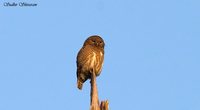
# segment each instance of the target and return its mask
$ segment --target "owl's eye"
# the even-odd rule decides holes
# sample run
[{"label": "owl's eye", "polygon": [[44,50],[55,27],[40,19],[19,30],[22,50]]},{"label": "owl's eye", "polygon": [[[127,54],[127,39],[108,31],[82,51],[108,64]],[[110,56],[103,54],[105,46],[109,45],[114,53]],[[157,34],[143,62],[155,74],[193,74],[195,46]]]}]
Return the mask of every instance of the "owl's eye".
[{"label": "owl's eye", "polygon": [[93,40],[91,41],[94,43],[97,41]]}]

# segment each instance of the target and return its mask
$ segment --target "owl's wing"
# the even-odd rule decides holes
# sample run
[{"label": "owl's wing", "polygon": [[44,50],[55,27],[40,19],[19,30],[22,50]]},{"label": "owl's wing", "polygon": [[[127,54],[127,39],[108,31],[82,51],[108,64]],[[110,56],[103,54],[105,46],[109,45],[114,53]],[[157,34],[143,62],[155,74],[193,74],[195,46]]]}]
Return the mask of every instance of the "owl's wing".
[{"label": "owl's wing", "polygon": [[89,58],[92,53],[92,50],[90,46],[89,45],[85,45],[87,46],[82,47],[80,51],[78,52],[77,59],[77,78],[78,76],[78,75],[81,71],[82,68],[87,62],[90,58]]},{"label": "owl's wing", "polygon": [[89,75],[88,77],[87,72],[88,63],[90,62],[90,58],[93,53],[91,47],[89,46],[86,46],[82,47],[77,56],[77,86],[81,91],[84,82],[88,79]]},{"label": "owl's wing", "polygon": [[78,54],[77,59],[77,66],[82,65],[84,65],[88,60],[91,54],[92,56],[93,52],[90,46],[85,46],[82,48],[81,49]]}]

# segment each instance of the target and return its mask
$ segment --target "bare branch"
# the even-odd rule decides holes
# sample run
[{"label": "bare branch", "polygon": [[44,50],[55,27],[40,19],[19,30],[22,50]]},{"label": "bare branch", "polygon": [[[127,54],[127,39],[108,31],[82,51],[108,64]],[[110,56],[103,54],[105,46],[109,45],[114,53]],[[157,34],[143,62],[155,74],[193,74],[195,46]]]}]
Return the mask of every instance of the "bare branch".
[{"label": "bare branch", "polygon": [[102,101],[100,105],[99,104],[98,93],[96,81],[96,76],[94,72],[93,72],[91,76],[91,83],[90,81],[91,85],[91,97],[90,106],[90,110],[108,110],[109,108],[109,104],[107,100],[106,101]]}]

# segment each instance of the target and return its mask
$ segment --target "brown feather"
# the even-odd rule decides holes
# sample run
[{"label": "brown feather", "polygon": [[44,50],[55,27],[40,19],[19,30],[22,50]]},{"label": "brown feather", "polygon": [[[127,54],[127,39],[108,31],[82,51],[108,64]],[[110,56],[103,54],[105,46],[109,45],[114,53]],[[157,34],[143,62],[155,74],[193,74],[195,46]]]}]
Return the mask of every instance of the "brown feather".
[{"label": "brown feather", "polygon": [[104,42],[102,38],[98,36],[91,36],[85,41],[83,46],[78,53],[77,58],[77,86],[81,91],[83,84],[86,80],[91,78],[91,73],[94,72],[95,72],[96,76],[99,76],[102,68],[104,57]]}]

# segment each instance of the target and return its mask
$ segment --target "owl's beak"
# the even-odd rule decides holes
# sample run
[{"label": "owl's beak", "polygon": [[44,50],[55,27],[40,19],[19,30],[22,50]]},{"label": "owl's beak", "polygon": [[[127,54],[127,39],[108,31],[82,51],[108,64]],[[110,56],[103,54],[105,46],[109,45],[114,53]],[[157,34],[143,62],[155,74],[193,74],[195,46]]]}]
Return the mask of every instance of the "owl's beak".
[{"label": "owl's beak", "polygon": [[96,46],[99,46],[99,43],[95,43]]}]

